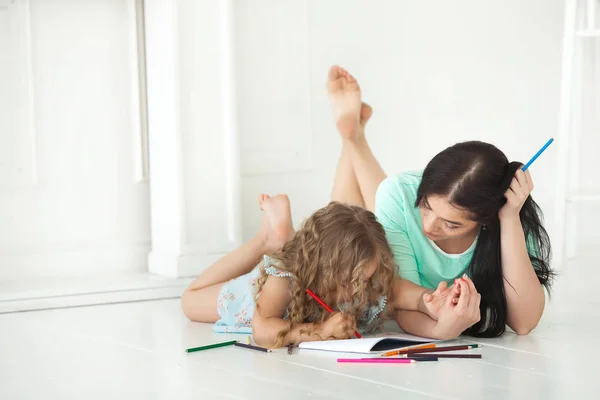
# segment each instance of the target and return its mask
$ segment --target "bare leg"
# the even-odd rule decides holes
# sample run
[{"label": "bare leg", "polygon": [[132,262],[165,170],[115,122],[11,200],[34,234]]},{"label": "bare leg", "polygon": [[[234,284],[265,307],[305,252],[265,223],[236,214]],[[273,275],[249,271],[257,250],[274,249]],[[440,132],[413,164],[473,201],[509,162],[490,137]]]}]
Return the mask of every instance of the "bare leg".
[{"label": "bare leg", "polygon": [[337,128],[343,140],[342,152],[336,173],[332,193],[332,199],[362,206],[372,211],[375,207],[375,195],[377,188],[386,175],[371,151],[366,140],[364,133],[365,126],[372,113],[371,107],[361,102],[360,88],[354,77],[345,70],[334,65],[329,71],[327,87]]},{"label": "bare leg", "polygon": [[[331,201],[338,201],[365,208],[365,203],[358,184],[350,156],[348,147],[344,142],[338,163],[331,196]],[[362,130],[370,117],[372,113],[371,107],[363,102],[360,117],[360,126]]]},{"label": "bare leg", "polygon": [[352,166],[352,162],[344,145],[338,163],[332,189],[331,196],[331,201],[337,201],[352,205],[355,205],[364,208],[365,206]]},{"label": "bare leg", "polygon": [[[361,102],[360,89],[354,77],[345,70],[337,66],[332,66],[328,75],[327,88],[334,119],[338,130],[346,131],[358,128],[362,130],[372,113],[371,107]],[[349,155],[347,146],[343,143],[331,194],[331,200],[366,207],[353,170],[352,162]]]},{"label": "bare leg", "polygon": [[365,208],[371,211],[375,211],[375,197],[378,186],[386,177],[386,174],[373,154],[367,142],[366,138],[363,136],[355,140],[345,140],[348,151],[349,157],[352,163],[354,172],[363,198],[365,203]]},{"label": "bare leg", "polygon": [[256,265],[264,254],[280,249],[294,233],[292,223],[289,199],[284,195],[279,195],[272,198],[266,195],[261,195],[259,200],[260,206],[264,213],[262,224],[257,235],[237,249],[223,257],[200,275],[186,290],[182,296],[182,308],[184,313],[189,319],[200,322],[215,322],[218,318],[216,305],[221,287],[230,280],[250,272]]},{"label": "bare leg", "polygon": [[214,285],[195,290],[187,289],[182,296],[182,308],[184,315],[192,321],[199,322],[213,323],[219,320],[220,317],[217,310],[218,297],[222,287],[226,282],[222,282]]}]

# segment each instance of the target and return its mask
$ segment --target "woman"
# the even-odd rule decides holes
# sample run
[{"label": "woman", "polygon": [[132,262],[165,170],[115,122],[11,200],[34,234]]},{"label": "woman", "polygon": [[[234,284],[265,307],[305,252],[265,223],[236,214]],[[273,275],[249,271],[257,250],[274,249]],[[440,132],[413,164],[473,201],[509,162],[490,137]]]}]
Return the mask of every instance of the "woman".
[{"label": "woman", "polygon": [[[424,297],[440,283],[439,290],[446,290],[445,284],[456,282],[455,290],[461,292],[462,304],[447,303],[437,321],[418,311],[398,311],[394,317],[405,331],[419,335],[451,339],[464,331],[475,336],[490,337],[501,335],[508,324],[517,334],[527,334],[536,326],[543,312],[545,301],[543,287],[549,288],[553,277],[549,264],[550,244],[547,234],[541,223],[539,208],[530,195],[534,185],[529,171],[523,173],[520,163],[510,163],[502,152],[492,145],[479,142],[460,143],[445,150],[432,159],[422,173],[406,173],[387,177],[372,153],[364,135],[364,127],[372,112],[369,106],[361,102],[360,89],[355,79],[345,70],[334,65],[329,72],[328,91],[337,128],[344,140],[331,199],[358,205],[374,211],[384,228],[402,279],[396,285],[416,293],[415,300]],[[462,278],[465,274],[472,279],[474,286]],[[408,305],[404,310],[416,308]]]}]

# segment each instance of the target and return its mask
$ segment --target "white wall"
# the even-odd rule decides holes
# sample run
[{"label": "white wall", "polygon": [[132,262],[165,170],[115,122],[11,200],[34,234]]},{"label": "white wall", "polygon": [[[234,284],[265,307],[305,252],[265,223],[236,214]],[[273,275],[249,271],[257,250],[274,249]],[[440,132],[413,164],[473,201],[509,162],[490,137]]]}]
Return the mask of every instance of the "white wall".
[{"label": "white wall", "polygon": [[[236,2],[239,94],[239,129],[242,141],[244,237],[251,237],[261,217],[255,199],[260,191],[289,193],[296,223],[327,202],[340,146],[328,106],[324,83],[329,66],[335,63],[348,68],[360,82],[365,100],[374,107],[374,115],[366,131],[373,149],[387,173],[423,168],[432,157],[447,146],[462,140],[481,140],[493,143],[505,152],[509,159],[525,162],[551,137],[557,134],[563,18],[563,2],[558,0],[515,0],[432,2],[377,0],[284,1],[276,0],[245,0]],[[556,146],[551,146],[531,169],[536,185],[534,197],[546,212],[547,228],[551,230],[556,155]],[[600,216],[597,205],[588,205],[585,225],[593,228],[582,232],[581,243],[595,242],[592,219]],[[580,171],[586,187],[600,189],[595,167],[588,165]],[[265,158],[274,161],[267,166],[254,164],[256,142]],[[597,141],[580,155],[590,160],[599,147]],[[285,170],[281,171],[274,156],[281,150],[286,157]],[[296,145],[299,155],[285,147],[285,143]],[[598,138],[597,129],[587,134]]]},{"label": "white wall", "polygon": [[0,280],[6,280],[48,276],[85,275],[123,271],[143,271],[146,267],[149,244],[149,218],[148,185],[144,172],[137,83],[134,1],[114,0],[17,0],[0,3]]},{"label": "white wall", "polygon": [[[421,2],[402,0],[179,0],[146,1],[151,169],[152,173],[153,272],[169,275],[193,275],[240,242],[240,219],[245,239],[253,235],[261,217],[256,198],[260,192],[290,194],[296,224],[327,202],[341,144],[330,115],[325,89],[326,72],[333,63],[347,67],[359,80],[365,98],[376,110],[367,131],[372,147],[388,174],[423,167],[434,154],[457,141],[477,139],[495,143],[513,160],[525,161],[551,136],[556,135],[559,89],[563,4],[562,0]],[[17,0],[0,2],[0,270],[0,279],[146,270],[150,236],[148,173],[137,95],[134,0]],[[552,215],[556,151],[553,146],[532,168],[537,187],[534,195],[550,219]],[[598,121],[586,122],[592,135],[581,150],[581,185],[588,190],[600,190],[593,163],[598,144]],[[582,242],[593,243],[598,206],[583,206]],[[238,189],[241,168],[241,197]]]},{"label": "white wall", "polygon": [[[575,180],[573,185],[581,195],[600,195],[600,176],[598,172],[598,155],[600,151],[600,101],[599,97],[600,91],[600,40],[596,39],[579,39],[578,44],[582,57],[582,77],[583,87],[581,93],[581,113],[574,114],[574,135],[579,135],[579,145],[574,148],[572,154],[577,163],[571,179]],[[600,204],[583,202],[576,205],[577,233],[576,243],[580,249],[590,248],[595,251],[599,242],[597,228],[600,223]],[[600,26],[600,20],[596,23]]]}]

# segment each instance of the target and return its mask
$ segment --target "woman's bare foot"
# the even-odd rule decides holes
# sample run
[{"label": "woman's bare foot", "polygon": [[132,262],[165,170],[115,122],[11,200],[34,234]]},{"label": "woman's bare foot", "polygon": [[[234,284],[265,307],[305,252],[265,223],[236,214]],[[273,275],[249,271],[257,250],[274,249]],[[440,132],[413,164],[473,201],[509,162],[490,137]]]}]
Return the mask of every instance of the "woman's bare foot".
[{"label": "woman's bare foot", "polygon": [[264,213],[258,236],[264,245],[267,252],[276,251],[282,248],[285,243],[292,237],[294,233],[291,214],[290,202],[287,195],[279,195],[272,197],[262,193],[259,197],[259,204],[260,208]]},{"label": "woman's bare foot", "polygon": [[361,114],[361,94],[359,85],[352,75],[342,68],[338,66],[333,66],[329,69],[327,87],[333,114],[337,128],[344,139],[352,140],[358,138],[361,134],[360,124]]},{"label": "woman's bare foot", "polygon": [[372,115],[373,110],[371,106],[366,103],[363,102],[361,106],[360,115],[360,120],[361,134],[364,134],[364,131],[366,124]]}]

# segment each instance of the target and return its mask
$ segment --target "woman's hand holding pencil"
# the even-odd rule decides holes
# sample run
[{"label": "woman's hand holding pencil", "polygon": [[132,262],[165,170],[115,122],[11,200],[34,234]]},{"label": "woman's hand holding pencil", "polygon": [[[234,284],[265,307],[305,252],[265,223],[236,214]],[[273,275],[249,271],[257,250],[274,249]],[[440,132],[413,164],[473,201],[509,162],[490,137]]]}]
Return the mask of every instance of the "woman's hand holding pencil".
[{"label": "woman's hand holding pencil", "polygon": [[529,171],[529,168],[532,164],[548,147],[555,139],[550,138],[538,152],[521,168],[516,171],[509,187],[505,193],[506,203],[501,209],[499,213],[499,219],[514,218],[518,218],[521,209],[527,199],[534,188],[533,180]]},{"label": "woman's hand holding pencil", "polygon": [[518,169],[515,174],[509,188],[505,193],[506,203],[500,210],[498,215],[500,219],[513,218],[518,218],[521,209],[534,188],[534,182],[528,169],[525,173],[522,169]]}]

